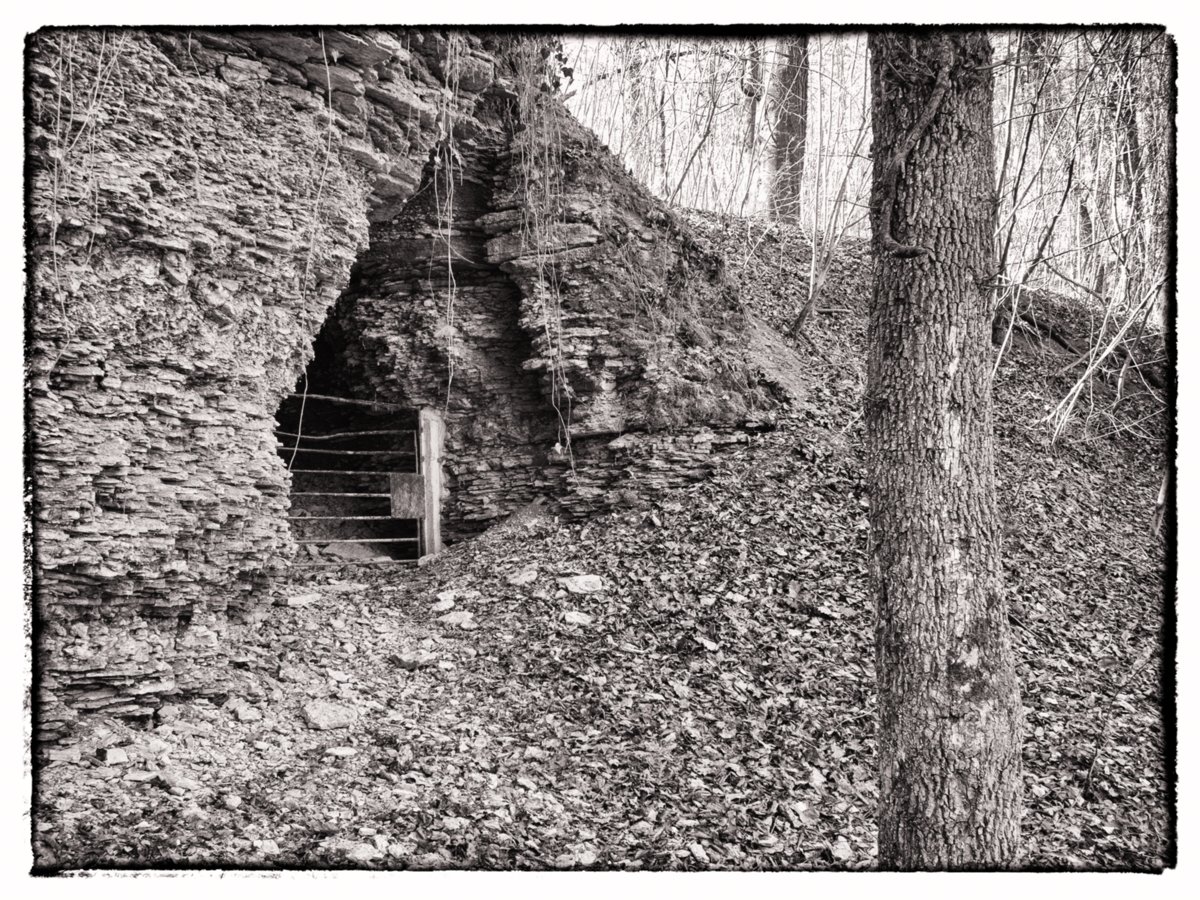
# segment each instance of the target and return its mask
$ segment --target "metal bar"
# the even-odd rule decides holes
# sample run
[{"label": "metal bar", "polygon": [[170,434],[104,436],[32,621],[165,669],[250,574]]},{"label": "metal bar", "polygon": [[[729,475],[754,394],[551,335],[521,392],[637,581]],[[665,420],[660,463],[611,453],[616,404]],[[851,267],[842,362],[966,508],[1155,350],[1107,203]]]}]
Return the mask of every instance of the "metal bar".
[{"label": "metal bar", "polygon": [[390,476],[390,471],[374,470],[321,470],[291,469],[292,474],[304,473],[309,474],[377,475]]},{"label": "metal bar", "polygon": [[391,493],[352,492],[292,491],[291,496],[329,496],[352,497],[363,497],[386,498],[390,500]]},{"label": "metal bar", "polygon": [[354,539],[346,538],[341,539],[331,538],[312,538],[310,539],[303,539],[295,541],[298,544],[330,544],[353,543],[357,544],[364,543],[418,543],[418,538],[358,538]]},{"label": "metal bar", "polygon": [[[419,414],[419,438],[418,469],[424,480],[424,507],[421,553],[425,555],[436,555],[442,551],[441,530],[440,526],[442,481],[443,476],[441,456],[444,444],[445,429],[443,419],[437,411],[432,409],[423,409]],[[393,479],[393,495],[395,492],[395,484]]]},{"label": "metal bar", "polygon": [[291,453],[295,452],[308,453],[319,453],[337,455],[383,455],[409,457],[413,455],[408,450],[369,450],[361,451],[326,448],[311,448],[296,446],[280,446],[277,451],[281,453]]},{"label": "metal bar", "polygon": [[299,516],[288,516],[289,521],[326,521],[330,520],[339,521],[365,521],[369,520],[392,521],[395,517],[388,515],[360,516],[305,516],[301,515]]},{"label": "metal bar", "polygon": [[326,401],[351,405],[374,407],[384,407],[412,412],[411,408],[385,401],[344,398],[327,395],[308,393],[307,394],[291,392],[287,396],[298,399]]},{"label": "metal bar", "polygon": [[415,434],[415,430],[405,429],[388,429],[323,433],[325,434],[294,433],[275,428],[274,434],[290,437],[314,440],[328,440],[346,437],[352,437],[376,435],[396,435]]}]

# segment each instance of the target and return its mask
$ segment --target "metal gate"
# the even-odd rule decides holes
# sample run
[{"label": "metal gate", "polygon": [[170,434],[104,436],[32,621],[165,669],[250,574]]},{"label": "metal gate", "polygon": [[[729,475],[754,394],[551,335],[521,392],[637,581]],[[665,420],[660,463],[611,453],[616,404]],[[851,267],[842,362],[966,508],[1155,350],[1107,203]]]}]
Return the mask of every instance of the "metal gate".
[{"label": "metal gate", "polygon": [[311,393],[295,393],[286,398],[278,414],[278,451],[292,474],[290,525],[298,545],[317,548],[319,558],[299,562],[295,565],[338,566],[354,563],[405,564],[440,551],[441,449],[444,431],[440,416],[433,410],[412,411],[394,404]]}]

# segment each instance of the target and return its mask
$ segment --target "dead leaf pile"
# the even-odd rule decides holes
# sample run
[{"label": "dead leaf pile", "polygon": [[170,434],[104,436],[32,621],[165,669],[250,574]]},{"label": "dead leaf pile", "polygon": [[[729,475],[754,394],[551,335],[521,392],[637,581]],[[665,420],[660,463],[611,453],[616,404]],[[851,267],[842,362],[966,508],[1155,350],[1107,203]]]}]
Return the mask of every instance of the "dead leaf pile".
[{"label": "dead leaf pile", "polygon": [[[290,603],[239,635],[229,697],[180,702],[146,731],[115,720],[91,721],[72,743],[49,748],[38,771],[35,852],[42,867],[184,864],[402,868],[572,868],[679,869],[870,868],[875,856],[873,605],[866,582],[867,523],[861,440],[863,299],[848,292],[835,298],[848,312],[818,316],[810,325],[814,391],[771,431],[719,456],[711,479],[671,493],[651,510],[619,511],[585,523],[562,524],[547,515],[520,517],[414,571],[355,569],[297,577]],[[1028,865],[1150,869],[1162,866],[1167,831],[1158,639],[1163,619],[1163,544],[1149,529],[1163,450],[1126,434],[1087,438],[1083,424],[1054,448],[1034,424],[1058,395],[1057,367],[1033,347],[1013,349],[995,382],[1000,499],[1006,530],[1004,550],[1027,710],[1025,842]],[[801,296],[803,273],[754,255],[746,275],[746,301],[781,322],[790,311],[783,298]]]}]

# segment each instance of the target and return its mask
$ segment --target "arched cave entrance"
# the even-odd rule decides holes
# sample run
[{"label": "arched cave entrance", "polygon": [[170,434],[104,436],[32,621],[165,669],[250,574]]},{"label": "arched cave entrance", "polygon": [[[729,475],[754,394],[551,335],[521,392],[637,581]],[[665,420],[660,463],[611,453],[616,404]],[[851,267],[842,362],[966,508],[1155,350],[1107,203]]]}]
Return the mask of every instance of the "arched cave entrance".
[{"label": "arched cave entrance", "polygon": [[291,473],[289,525],[300,549],[294,566],[332,566],[350,563],[414,563],[420,556],[440,552],[441,417],[432,410],[417,411],[370,396],[371,388],[354,382],[341,352],[342,333],[333,313],[314,342],[315,357],[276,411],[277,451]]}]

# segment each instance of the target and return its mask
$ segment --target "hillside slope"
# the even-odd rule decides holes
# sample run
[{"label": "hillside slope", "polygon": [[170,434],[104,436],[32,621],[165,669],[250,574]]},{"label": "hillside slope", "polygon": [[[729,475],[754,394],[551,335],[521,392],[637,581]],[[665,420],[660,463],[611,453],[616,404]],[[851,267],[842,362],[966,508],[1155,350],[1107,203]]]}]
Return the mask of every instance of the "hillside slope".
[{"label": "hillside slope", "polygon": [[[710,480],[668,492],[652,509],[627,509],[566,526],[532,508],[414,572],[348,570],[294,583],[291,606],[276,609],[237,652],[238,682],[222,706],[206,700],[162,711],[149,732],[108,720],[40,769],[37,857],[43,867],[181,862],[210,865],[437,867],[823,868],[872,866],[875,803],[873,625],[865,574],[866,526],[859,408],[868,268],[852,249],[824,305],[844,311],[817,315],[796,350],[808,362],[808,390],[773,430],[721,455]],[[1017,342],[996,377],[998,461],[1006,561],[1027,708],[1025,858],[1033,866],[1156,869],[1167,854],[1160,678],[1164,545],[1149,532],[1163,448],[1127,432],[1088,438],[1076,427],[1053,447],[1036,421],[1063,390],[1062,360],[1040,344]],[[743,302],[776,326],[791,317],[807,272],[800,236],[752,234],[755,254],[738,256],[748,224],[701,223],[741,281]],[[320,699],[347,715],[347,725],[323,732],[306,723],[301,708]]]}]

